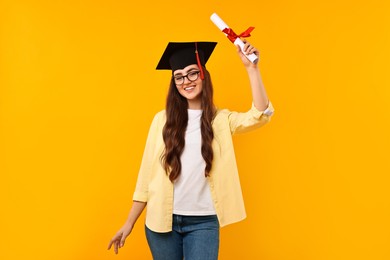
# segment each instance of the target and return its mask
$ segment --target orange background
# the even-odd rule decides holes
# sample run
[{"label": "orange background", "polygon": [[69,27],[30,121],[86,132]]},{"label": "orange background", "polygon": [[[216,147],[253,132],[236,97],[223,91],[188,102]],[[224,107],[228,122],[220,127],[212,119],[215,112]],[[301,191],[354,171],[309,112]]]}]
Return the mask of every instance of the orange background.
[{"label": "orange background", "polygon": [[234,137],[237,157],[248,216],[247,220],[221,229],[220,259],[305,260],[390,259],[389,147],[390,91],[390,5],[384,1],[307,1],[176,1],[21,1],[1,0],[0,5],[0,208],[0,259],[151,259],[143,230],[144,214],[118,256],[105,249],[109,241],[127,217],[149,125],[154,114],[163,108],[170,75],[168,71],[156,71],[155,67],[168,41],[208,40],[220,42],[208,64],[215,88],[215,101],[218,106],[242,111],[250,108],[251,98],[247,77],[232,45],[208,18],[215,11],[237,32],[256,26],[249,41],[261,50],[260,67],[269,96],[277,110],[272,122],[258,131]]}]

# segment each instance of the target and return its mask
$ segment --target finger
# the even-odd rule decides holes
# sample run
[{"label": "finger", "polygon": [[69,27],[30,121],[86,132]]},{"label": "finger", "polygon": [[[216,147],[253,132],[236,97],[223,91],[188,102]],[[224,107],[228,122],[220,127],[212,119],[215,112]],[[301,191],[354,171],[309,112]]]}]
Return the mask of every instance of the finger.
[{"label": "finger", "polygon": [[245,44],[247,47],[246,46],[246,50],[247,52],[249,48],[253,47],[250,42],[245,39],[243,40],[245,40]]},{"label": "finger", "polygon": [[113,237],[109,243],[108,248],[108,249],[112,249],[111,248],[114,243],[115,246],[115,242],[117,239],[115,235],[114,239]]},{"label": "finger", "polygon": [[254,52],[255,48],[253,46],[249,46],[247,52],[249,54],[255,53]]},{"label": "finger", "polygon": [[120,247],[123,247],[125,243],[126,237],[127,236],[122,235],[122,237],[120,241]]},{"label": "finger", "polygon": [[240,46],[238,45],[236,45],[237,51],[239,53],[243,52],[242,51]]},{"label": "finger", "polygon": [[118,254],[118,241],[115,241],[114,246],[114,250],[115,254]]},{"label": "finger", "polygon": [[250,53],[255,53],[257,56],[259,53],[258,49],[253,46],[252,47],[250,51]]},{"label": "finger", "polygon": [[244,53],[247,53],[249,48],[250,48],[250,43],[249,42],[245,42],[243,49]]},{"label": "finger", "polygon": [[117,237],[121,236],[121,234],[117,234],[119,233],[115,234],[115,236],[111,239],[109,243],[108,248],[109,250],[111,248],[114,243],[115,245],[115,240],[116,242],[119,238]]},{"label": "finger", "polygon": [[246,46],[245,53],[247,55],[248,55],[250,50],[251,46]]},{"label": "finger", "polygon": [[107,250],[111,250],[110,249],[112,245],[113,241],[111,240],[109,243]]}]

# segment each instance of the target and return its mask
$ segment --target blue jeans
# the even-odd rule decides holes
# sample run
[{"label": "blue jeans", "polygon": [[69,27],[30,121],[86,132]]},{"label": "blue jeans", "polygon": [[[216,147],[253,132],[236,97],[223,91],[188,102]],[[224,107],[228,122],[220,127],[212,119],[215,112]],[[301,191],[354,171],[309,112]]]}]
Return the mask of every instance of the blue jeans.
[{"label": "blue jeans", "polygon": [[173,231],[166,233],[159,233],[152,231],[145,226],[146,237],[154,260],[182,260],[184,256],[185,260],[218,260],[219,240],[219,223],[216,215],[204,216],[191,216],[173,215]]}]

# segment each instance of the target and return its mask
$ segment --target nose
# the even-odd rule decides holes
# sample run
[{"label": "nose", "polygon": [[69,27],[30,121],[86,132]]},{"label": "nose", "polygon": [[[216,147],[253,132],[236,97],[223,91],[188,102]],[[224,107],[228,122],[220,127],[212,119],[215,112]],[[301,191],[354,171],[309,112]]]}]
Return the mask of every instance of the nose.
[{"label": "nose", "polygon": [[[187,74],[184,78],[183,84],[187,84],[192,82],[188,79],[188,75]],[[186,81],[187,81],[187,82],[186,83]]]}]

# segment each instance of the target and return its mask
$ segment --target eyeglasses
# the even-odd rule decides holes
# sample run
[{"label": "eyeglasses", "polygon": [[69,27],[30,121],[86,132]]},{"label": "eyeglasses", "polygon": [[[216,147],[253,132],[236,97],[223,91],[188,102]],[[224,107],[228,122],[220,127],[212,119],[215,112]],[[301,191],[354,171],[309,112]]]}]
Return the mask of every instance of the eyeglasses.
[{"label": "eyeglasses", "polygon": [[192,82],[198,79],[200,71],[192,71],[185,75],[181,75],[173,76],[174,81],[176,85],[180,85],[184,84],[185,78],[186,78],[191,82]]}]

